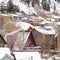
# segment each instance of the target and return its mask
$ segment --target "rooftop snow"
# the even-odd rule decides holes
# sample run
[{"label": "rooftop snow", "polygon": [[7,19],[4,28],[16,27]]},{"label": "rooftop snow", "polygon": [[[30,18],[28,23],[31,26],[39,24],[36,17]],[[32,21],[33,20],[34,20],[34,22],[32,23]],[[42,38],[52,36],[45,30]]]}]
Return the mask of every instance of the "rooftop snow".
[{"label": "rooftop snow", "polygon": [[27,59],[33,57],[33,60],[41,60],[41,55],[37,52],[13,52],[15,55],[16,56],[16,60],[21,60],[19,59],[24,60],[29,60]]},{"label": "rooftop snow", "polygon": [[56,25],[60,25],[60,22],[56,22],[55,21]]},{"label": "rooftop snow", "polygon": [[60,16],[58,16],[52,15],[52,18],[55,18],[60,19]]},{"label": "rooftop snow", "polygon": [[55,29],[52,27],[50,26],[46,26],[42,28],[40,27],[34,28],[39,32],[40,32],[44,34],[55,34]]},{"label": "rooftop snow", "polygon": [[6,55],[4,54],[9,54],[10,56],[10,52],[9,48],[1,48],[0,46],[0,59],[4,56]]},{"label": "rooftop snow", "polygon": [[31,24],[24,22],[17,22],[16,25],[17,27],[21,27],[23,31],[24,29],[25,31],[28,30],[29,26],[30,27],[34,28],[33,27]]}]

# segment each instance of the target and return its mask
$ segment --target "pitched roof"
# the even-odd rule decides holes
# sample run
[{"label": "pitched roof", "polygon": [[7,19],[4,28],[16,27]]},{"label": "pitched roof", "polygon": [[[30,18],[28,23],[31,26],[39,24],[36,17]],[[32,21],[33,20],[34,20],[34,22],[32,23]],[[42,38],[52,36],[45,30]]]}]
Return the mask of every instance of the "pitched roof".
[{"label": "pitched roof", "polygon": [[54,28],[55,27],[49,26],[44,26],[43,28],[38,26],[38,27],[35,28],[37,31],[42,33],[43,34],[50,34],[48,35],[52,34],[52,35],[56,34],[56,32]]},{"label": "pitched roof", "polygon": [[0,47],[0,59],[1,59],[6,55],[4,54],[12,55],[9,53],[11,53],[9,49],[10,48],[4,48]]},{"label": "pitched roof", "polygon": [[16,25],[17,27],[21,27],[22,30],[25,31],[29,30],[29,28],[33,29],[34,28],[33,25],[30,24],[25,22],[17,22]]}]

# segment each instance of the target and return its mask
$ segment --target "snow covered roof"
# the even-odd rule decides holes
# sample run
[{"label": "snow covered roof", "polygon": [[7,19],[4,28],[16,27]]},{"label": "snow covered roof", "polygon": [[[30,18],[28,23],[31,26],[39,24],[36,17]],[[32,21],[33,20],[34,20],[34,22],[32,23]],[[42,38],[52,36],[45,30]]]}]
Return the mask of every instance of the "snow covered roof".
[{"label": "snow covered roof", "polygon": [[56,25],[60,25],[60,22],[56,22],[55,21]]},{"label": "snow covered roof", "polygon": [[12,52],[15,54],[16,60],[21,60],[19,59],[24,60],[31,60],[29,59],[34,60],[42,60],[41,57],[41,55],[37,52]]},{"label": "snow covered roof", "polygon": [[60,19],[60,16],[52,15],[52,18]]},{"label": "snow covered roof", "polygon": [[0,47],[0,59],[2,59],[5,55],[6,54],[10,55],[11,57],[11,54],[9,53],[11,53],[9,49],[10,48],[4,48]]},{"label": "snow covered roof", "polygon": [[37,31],[42,33],[43,34],[53,34],[54,35],[55,33],[55,29],[53,27],[49,26],[44,26],[46,27],[39,27],[35,28]]},{"label": "snow covered roof", "polygon": [[33,28],[34,28],[31,24],[24,22],[17,22],[16,25],[17,27],[21,27],[21,29],[25,31],[29,29],[30,27]]},{"label": "snow covered roof", "polygon": [[2,16],[10,16],[7,14],[0,14]]},{"label": "snow covered roof", "polygon": [[11,16],[19,16],[16,14],[8,14]]}]

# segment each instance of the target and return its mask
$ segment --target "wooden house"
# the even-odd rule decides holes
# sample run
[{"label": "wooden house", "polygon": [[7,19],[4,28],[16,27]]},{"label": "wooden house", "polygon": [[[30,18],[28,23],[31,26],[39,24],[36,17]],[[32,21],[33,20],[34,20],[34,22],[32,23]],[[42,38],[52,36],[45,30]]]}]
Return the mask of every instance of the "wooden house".
[{"label": "wooden house", "polygon": [[[9,22],[4,25],[3,26],[4,30],[6,31],[7,45],[11,50],[13,50],[17,49],[17,46],[19,50],[24,48],[26,46],[35,46],[34,38],[33,37],[32,32],[31,32],[33,28],[32,29],[32,25],[24,22],[20,22],[16,23],[16,26],[13,22]],[[9,27],[8,28],[8,26],[9,26]]]},{"label": "wooden house", "polygon": [[38,26],[37,28],[36,26],[34,31],[33,29],[33,36],[37,46],[42,46],[43,49],[48,49],[46,50],[50,49],[54,49],[55,45],[54,46],[55,39],[54,35],[55,37],[55,30],[47,27],[48,28],[42,27],[42,28]]},{"label": "wooden house", "polygon": [[0,47],[4,47],[6,44],[6,42],[2,36],[1,34],[0,37]]}]

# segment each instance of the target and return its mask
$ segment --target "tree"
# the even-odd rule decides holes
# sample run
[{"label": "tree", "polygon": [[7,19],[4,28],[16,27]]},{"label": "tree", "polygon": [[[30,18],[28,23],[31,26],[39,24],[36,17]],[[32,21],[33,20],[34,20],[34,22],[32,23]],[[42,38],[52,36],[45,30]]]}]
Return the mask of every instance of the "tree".
[{"label": "tree", "polygon": [[13,10],[14,6],[12,2],[12,0],[9,0],[8,4],[7,5],[7,12],[13,12],[14,8]]},{"label": "tree", "polygon": [[46,1],[48,0],[42,0],[42,5],[44,10],[50,11],[50,6],[48,2]]},{"label": "tree", "polygon": [[34,1],[32,1],[32,5],[34,8]]},{"label": "tree", "polygon": [[54,3],[54,12],[56,9],[56,7]]},{"label": "tree", "polygon": [[8,4],[7,5],[7,12],[19,12],[19,11],[18,7],[13,4],[12,1],[13,0],[9,0]]},{"label": "tree", "polygon": [[4,2],[1,2],[1,13],[4,13],[5,7],[4,6]]},{"label": "tree", "polygon": [[19,12],[19,8],[16,6],[14,6],[14,12]]},{"label": "tree", "polygon": [[60,0],[56,0],[54,1],[60,2]]},{"label": "tree", "polygon": [[35,5],[36,3],[39,7],[39,0],[33,0]]},{"label": "tree", "polygon": [[26,2],[29,6],[30,1],[31,0],[26,0]]}]

